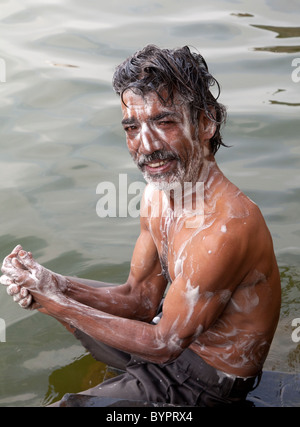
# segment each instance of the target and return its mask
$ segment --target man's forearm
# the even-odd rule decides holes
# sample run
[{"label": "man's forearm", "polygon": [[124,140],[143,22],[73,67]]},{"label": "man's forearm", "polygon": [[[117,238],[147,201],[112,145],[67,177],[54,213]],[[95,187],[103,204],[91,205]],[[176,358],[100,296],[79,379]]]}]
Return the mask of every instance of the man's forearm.
[{"label": "man's forearm", "polygon": [[65,295],[70,298],[87,306],[124,318],[129,318],[143,320],[147,321],[151,318],[152,314],[147,314],[145,310],[141,309],[141,305],[136,296],[131,294],[129,285],[127,284],[120,285],[85,279],[67,276],[67,287]]},{"label": "man's forearm", "polygon": [[[76,301],[99,310],[105,311],[109,307],[109,303],[108,299],[109,295],[104,288],[108,288],[117,285],[114,285],[102,282],[74,277],[67,276],[67,285],[65,295],[70,298]],[[99,288],[102,288],[102,296],[99,290]]]},{"label": "man's forearm", "polygon": [[[160,334],[157,330],[157,325],[153,325],[139,321],[130,319],[122,318],[106,313],[100,311],[77,302],[66,297],[62,296],[55,301],[48,300],[43,303],[47,310],[48,314],[63,322],[68,324],[77,329],[79,329],[95,339],[120,350],[135,354],[148,360],[158,363],[163,363],[174,357],[173,351],[174,343],[172,341],[172,346],[168,346],[167,341],[162,340]],[[179,345],[175,353],[183,351]]]},{"label": "man's forearm", "polygon": [[117,284],[115,284],[98,281],[89,279],[74,277],[69,276],[65,276],[67,279],[75,283],[85,285],[93,288],[106,287],[111,287],[120,286]]}]

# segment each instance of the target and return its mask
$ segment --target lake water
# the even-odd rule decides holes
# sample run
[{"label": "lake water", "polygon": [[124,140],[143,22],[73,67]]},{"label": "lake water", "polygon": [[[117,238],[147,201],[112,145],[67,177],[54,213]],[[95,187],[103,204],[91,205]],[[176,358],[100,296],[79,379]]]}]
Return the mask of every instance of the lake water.
[{"label": "lake water", "polygon": [[[83,1],[75,0],[0,0],[0,43],[0,201],[0,254],[1,260],[19,243],[32,252],[38,261],[56,272],[120,283],[126,280],[132,251],[139,231],[138,218],[99,218],[95,209],[100,196],[95,192],[99,182],[108,181],[118,184],[120,174],[127,174],[128,184],[142,180],[128,153],[120,124],[121,116],[119,102],[111,87],[111,79],[115,66],[136,50],[150,43],[165,47],[193,46],[204,55],[212,72],[222,85],[221,101],[228,107],[228,121],[224,133],[225,142],[233,147],[220,149],[217,159],[224,173],[260,206],[273,236],[276,253],[281,272],[283,298],[280,322],[266,365],[266,369],[296,372],[300,371],[300,345],[292,336],[292,320],[300,317],[300,173],[300,122],[300,25],[300,4],[298,0],[212,0],[208,2],[193,0],[182,1],[174,0]],[[5,288],[0,288],[0,316],[6,323],[6,342],[0,343],[0,406],[40,406],[50,402],[67,392],[76,392],[100,382],[106,371],[106,366],[93,361],[73,337],[53,319],[23,310],[6,295]]]}]

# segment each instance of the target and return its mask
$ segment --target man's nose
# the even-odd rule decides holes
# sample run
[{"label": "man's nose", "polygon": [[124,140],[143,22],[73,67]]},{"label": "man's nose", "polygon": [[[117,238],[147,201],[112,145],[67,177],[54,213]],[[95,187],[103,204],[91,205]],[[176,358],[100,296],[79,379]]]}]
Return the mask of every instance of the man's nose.
[{"label": "man's nose", "polygon": [[158,137],[154,131],[148,126],[144,124],[141,128],[140,135],[139,153],[147,155],[152,153],[162,148],[161,143]]}]

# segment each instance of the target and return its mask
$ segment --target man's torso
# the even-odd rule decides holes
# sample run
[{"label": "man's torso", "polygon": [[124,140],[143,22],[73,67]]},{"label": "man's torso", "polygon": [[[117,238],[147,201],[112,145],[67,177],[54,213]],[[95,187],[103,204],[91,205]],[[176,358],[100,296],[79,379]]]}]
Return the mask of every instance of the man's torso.
[{"label": "man's torso", "polygon": [[[206,256],[214,255],[217,263],[218,257],[215,252],[222,249],[214,246],[214,242],[219,242],[220,232],[226,240],[226,233],[236,233],[245,246],[247,256],[239,272],[239,277],[233,278],[237,282],[226,306],[218,319],[191,344],[190,348],[199,355],[208,363],[220,370],[241,376],[251,376],[256,374],[261,368],[267,354],[277,325],[280,302],[280,281],[271,238],[268,230],[257,206],[234,186],[228,183],[223,193],[214,203],[206,206],[204,215],[197,218],[192,228],[186,223],[192,218],[183,212],[180,216],[168,209],[163,208],[159,215],[150,216],[148,221],[150,230],[159,255],[162,267],[162,272],[170,283],[180,274],[185,274],[187,278],[197,266],[186,262],[187,253],[191,259],[194,253],[205,248]],[[201,278],[201,282],[205,282],[205,278]]]}]

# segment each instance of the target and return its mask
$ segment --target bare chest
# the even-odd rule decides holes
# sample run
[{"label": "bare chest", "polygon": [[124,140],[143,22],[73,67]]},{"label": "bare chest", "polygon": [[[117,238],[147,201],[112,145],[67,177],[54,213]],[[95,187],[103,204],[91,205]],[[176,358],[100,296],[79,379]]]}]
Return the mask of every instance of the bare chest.
[{"label": "bare chest", "polygon": [[171,283],[174,279],[174,265],[178,256],[180,249],[184,242],[188,242],[188,236],[183,226],[184,222],[181,218],[177,218],[172,216],[164,217],[152,221],[151,228],[152,236],[158,252],[162,268],[162,273],[166,279]]}]

